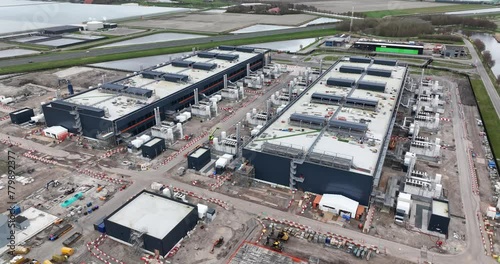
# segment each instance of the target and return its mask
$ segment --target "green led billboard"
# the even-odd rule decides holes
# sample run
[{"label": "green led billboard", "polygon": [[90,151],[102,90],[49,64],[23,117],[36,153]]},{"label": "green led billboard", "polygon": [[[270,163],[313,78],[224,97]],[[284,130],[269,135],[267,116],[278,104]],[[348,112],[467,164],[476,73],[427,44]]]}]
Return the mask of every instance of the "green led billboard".
[{"label": "green led billboard", "polygon": [[413,54],[418,55],[418,50],[412,49],[396,48],[380,47],[376,47],[376,51],[379,52],[395,53],[406,54]]}]

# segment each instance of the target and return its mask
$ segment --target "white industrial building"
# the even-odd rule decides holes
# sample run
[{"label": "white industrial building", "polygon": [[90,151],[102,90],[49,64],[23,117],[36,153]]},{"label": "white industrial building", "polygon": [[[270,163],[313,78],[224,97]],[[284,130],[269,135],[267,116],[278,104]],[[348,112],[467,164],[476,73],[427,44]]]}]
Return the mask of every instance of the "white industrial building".
[{"label": "white industrial building", "polygon": [[406,221],[409,217],[412,204],[411,194],[400,192],[398,198],[396,207],[395,222],[398,223],[402,223]]},{"label": "white industrial building", "polygon": [[348,198],[342,195],[330,194],[324,194],[321,198],[319,205],[319,209],[326,212],[330,212],[336,215],[340,215],[345,214],[349,215],[351,217],[355,217],[359,204],[359,202]]}]

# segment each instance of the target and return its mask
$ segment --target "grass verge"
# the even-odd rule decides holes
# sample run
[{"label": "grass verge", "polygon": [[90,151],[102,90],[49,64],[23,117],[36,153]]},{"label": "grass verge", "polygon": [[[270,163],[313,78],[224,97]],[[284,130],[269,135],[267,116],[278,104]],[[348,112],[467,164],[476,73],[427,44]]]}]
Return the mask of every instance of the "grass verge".
[{"label": "grass verge", "polygon": [[492,6],[483,5],[475,4],[454,4],[456,5],[443,6],[420,8],[407,9],[393,10],[386,10],[363,12],[367,17],[374,18],[382,18],[388,16],[401,16],[419,14],[427,14],[448,12],[461,11],[479,9],[491,8]]},{"label": "grass verge", "polygon": [[500,119],[497,115],[493,105],[488,95],[485,87],[481,79],[471,79],[472,87],[474,91],[476,99],[483,121],[485,127],[488,132],[488,135],[490,142],[491,147],[495,157],[500,158],[500,133],[497,132],[500,131]]},{"label": "grass verge", "polygon": [[126,59],[176,53],[190,51],[195,47],[200,50],[212,48],[221,45],[245,45],[270,42],[277,41],[297,39],[317,37],[334,34],[336,31],[329,29],[322,29],[320,30],[316,30],[304,32],[299,32],[291,34],[284,34],[242,39],[228,41],[212,42],[196,45],[163,48],[148,50],[123,53],[106,55],[95,57],[88,57],[65,60],[35,63],[5,67],[0,68],[0,74],[4,74],[24,72],[43,70],[81,65],[101,62]]}]

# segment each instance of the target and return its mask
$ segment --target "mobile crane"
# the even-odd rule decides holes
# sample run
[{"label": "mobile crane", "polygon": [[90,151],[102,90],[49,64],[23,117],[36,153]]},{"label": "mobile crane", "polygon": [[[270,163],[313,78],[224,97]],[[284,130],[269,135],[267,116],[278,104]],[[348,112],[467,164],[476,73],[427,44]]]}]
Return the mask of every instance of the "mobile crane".
[{"label": "mobile crane", "polygon": [[209,141],[212,142],[213,141],[215,132],[221,128],[217,127],[216,127],[209,136]]}]

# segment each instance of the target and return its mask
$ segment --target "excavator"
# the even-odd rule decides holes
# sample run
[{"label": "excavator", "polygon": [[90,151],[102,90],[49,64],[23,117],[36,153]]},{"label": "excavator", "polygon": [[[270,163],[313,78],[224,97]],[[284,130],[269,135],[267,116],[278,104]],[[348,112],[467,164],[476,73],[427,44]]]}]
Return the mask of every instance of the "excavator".
[{"label": "excavator", "polygon": [[213,254],[215,247],[221,247],[224,241],[224,239],[221,235],[221,237],[215,241],[210,252],[211,253]]},{"label": "excavator", "polygon": [[216,127],[209,136],[209,140],[211,144],[212,142],[213,141],[215,132],[221,128],[217,127]]}]

